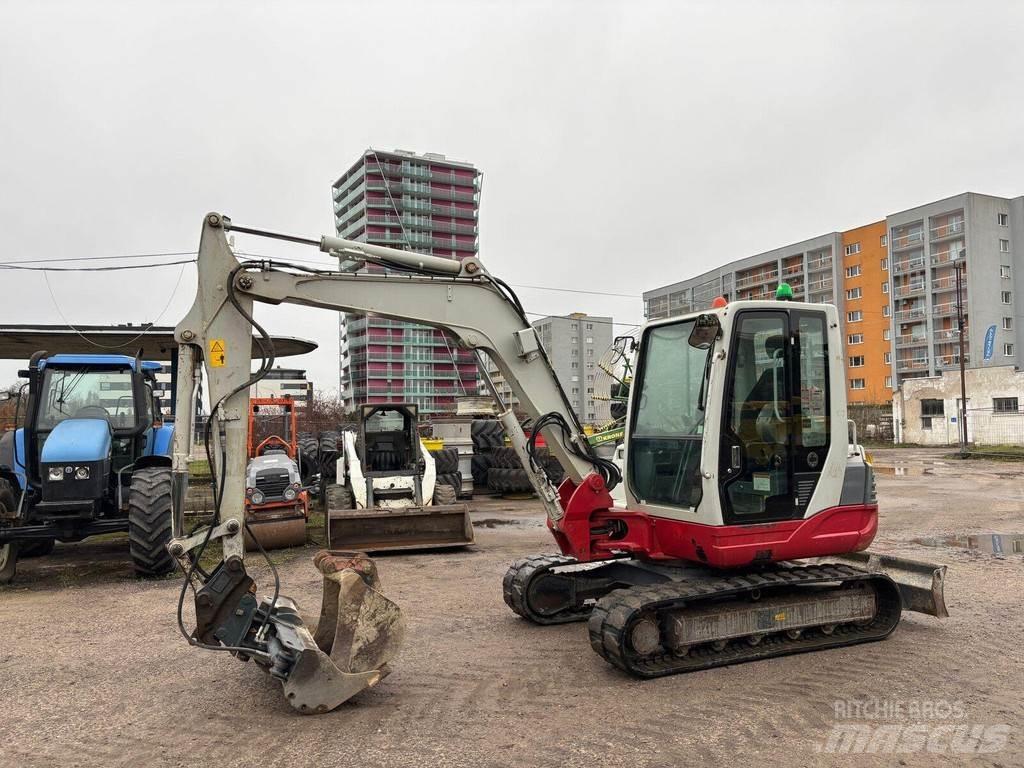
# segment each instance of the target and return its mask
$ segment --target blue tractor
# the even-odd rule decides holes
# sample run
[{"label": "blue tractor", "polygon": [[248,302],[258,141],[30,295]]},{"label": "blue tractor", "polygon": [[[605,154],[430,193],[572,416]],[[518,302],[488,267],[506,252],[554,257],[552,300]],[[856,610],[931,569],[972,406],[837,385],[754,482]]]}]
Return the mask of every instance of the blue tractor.
[{"label": "blue tractor", "polygon": [[128,531],[130,556],[137,574],[155,577],[172,571],[175,563],[164,547],[171,535],[171,452],[174,425],[164,423],[154,385],[162,365],[122,355],[52,355],[38,351],[19,375],[27,380],[27,397],[18,397],[18,428],[0,436],[0,584],[13,580],[18,558],[49,554],[55,541],[75,542],[94,535]]}]

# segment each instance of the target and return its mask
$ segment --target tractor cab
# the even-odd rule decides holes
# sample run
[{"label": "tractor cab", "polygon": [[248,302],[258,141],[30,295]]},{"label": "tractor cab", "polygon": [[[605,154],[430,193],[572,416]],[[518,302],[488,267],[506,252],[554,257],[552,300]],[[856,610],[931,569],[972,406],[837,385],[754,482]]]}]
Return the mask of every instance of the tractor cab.
[{"label": "tractor cab", "polygon": [[21,373],[29,379],[29,393],[23,438],[26,485],[40,491],[44,501],[97,499],[116,484],[115,478],[142,458],[157,453],[159,437],[168,438],[160,428],[161,413],[155,392],[156,374],[163,366],[122,355],[58,355],[34,358],[34,365]]}]

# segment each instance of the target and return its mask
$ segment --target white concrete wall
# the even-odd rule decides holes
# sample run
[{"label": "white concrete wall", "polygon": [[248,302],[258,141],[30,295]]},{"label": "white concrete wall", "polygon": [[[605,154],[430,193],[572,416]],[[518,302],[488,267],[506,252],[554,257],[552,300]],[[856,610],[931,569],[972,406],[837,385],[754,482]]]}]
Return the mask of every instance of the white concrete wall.
[{"label": "white concrete wall", "polygon": [[[1024,444],[1024,373],[1011,365],[968,369],[965,376],[968,406],[968,437],[970,442],[982,445],[1007,444]],[[938,376],[903,380],[893,399],[895,442],[929,445],[956,445],[959,441],[958,400],[961,394],[959,371],[947,371]],[[922,400],[935,399],[943,401],[943,416],[931,416],[931,428],[923,427]],[[994,411],[993,399],[1018,397],[1018,408],[1016,412],[1007,413]]]}]

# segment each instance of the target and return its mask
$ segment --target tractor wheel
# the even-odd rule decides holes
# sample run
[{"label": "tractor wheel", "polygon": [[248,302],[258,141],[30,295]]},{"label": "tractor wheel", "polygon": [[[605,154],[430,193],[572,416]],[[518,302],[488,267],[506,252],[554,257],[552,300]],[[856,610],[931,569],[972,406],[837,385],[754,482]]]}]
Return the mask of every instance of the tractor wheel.
[{"label": "tractor wheel", "polygon": [[[19,542],[11,542],[0,546],[0,584],[6,584],[12,581],[15,575],[19,548]],[[0,509],[4,513],[2,517],[7,518],[14,513],[17,507],[17,501],[13,489],[7,480],[0,479]]]},{"label": "tractor wheel", "polygon": [[171,486],[171,469],[166,467],[148,467],[133,471],[130,484],[128,517],[129,523],[129,547],[136,573],[143,576],[161,576],[170,573],[176,564],[166,548],[171,536],[172,503]]},{"label": "tractor wheel", "polygon": [[491,454],[478,453],[473,455],[471,461],[471,468],[474,484],[482,487],[487,485],[487,475],[491,465]]},{"label": "tractor wheel", "polygon": [[354,508],[354,499],[351,491],[347,486],[339,484],[332,484],[327,487],[326,498],[328,511],[333,510],[349,510]]},{"label": "tractor wheel", "polygon": [[433,505],[453,505],[457,503],[457,495],[456,490],[453,486],[445,484],[436,484],[434,489],[433,498]]},{"label": "tractor wheel", "polygon": [[49,538],[50,539],[30,540],[32,541],[22,543],[18,556],[25,558],[39,557],[51,554],[55,546],[55,539]]}]

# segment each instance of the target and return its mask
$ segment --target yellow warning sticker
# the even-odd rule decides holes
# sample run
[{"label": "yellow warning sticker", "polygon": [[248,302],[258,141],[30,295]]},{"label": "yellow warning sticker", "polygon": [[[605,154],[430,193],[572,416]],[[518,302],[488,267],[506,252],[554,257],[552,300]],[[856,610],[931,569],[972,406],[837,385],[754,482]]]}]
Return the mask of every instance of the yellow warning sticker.
[{"label": "yellow warning sticker", "polygon": [[786,613],[784,612],[780,612],[775,614],[774,619],[777,622],[781,622],[785,620],[786,618]]},{"label": "yellow warning sticker", "polygon": [[226,363],[226,345],[223,339],[211,339],[209,342],[209,363],[211,367],[223,367]]}]

